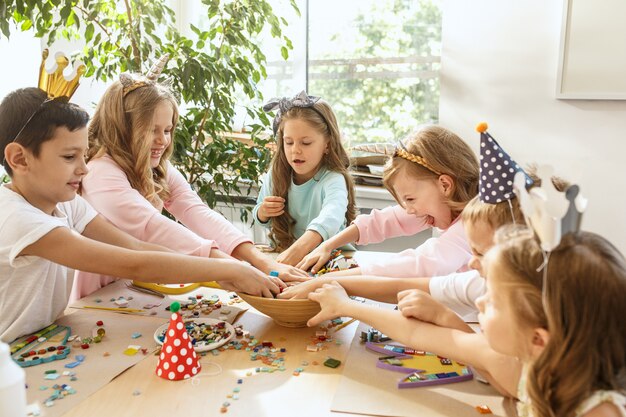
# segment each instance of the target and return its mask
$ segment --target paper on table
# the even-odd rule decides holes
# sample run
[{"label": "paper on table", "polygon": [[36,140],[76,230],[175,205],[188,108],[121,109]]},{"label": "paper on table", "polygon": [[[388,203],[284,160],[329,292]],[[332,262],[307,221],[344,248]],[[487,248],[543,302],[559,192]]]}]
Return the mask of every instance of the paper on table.
[{"label": "paper on table", "polygon": [[331,411],[380,416],[391,416],[395,417],[425,415],[434,417],[441,416],[467,416],[474,417],[478,414],[474,407],[487,404],[496,416],[504,416],[503,399],[493,388],[474,380],[446,385],[405,389],[397,389],[397,382],[405,374],[377,368],[376,363],[379,354],[366,350],[365,345],[360,343],[360,333],[370,327],[362,323],[357,330],[348,354],[342,376],[333,400]]},{"label": "paper on table", "polygon": [[[73,335],[84,337],[91,336],[93,328],[98,320],[102,320],[107,333],[100,343],[92,343],[88,349],[71,347],[71,351],[66,359],[24,368],[28,385],[27,396],[29,403],[38,402],[44,416],[49,417],[60,416],[104,386],[121,373],[151,354],[157,346],[153,338],[153,334],[156,328],[163,323],[163,318],[145,317],[126,317],[116,314],[87,310],[81,310],[60,318],[55,323],[71,327]],[[77,391],[76,393],[54,401],[53,407],[46,407],[43,402],[52,395],[54,384],[67,384]],[[129,345],[139,345],[143,348],[147,348],[147,356],[140,351],[133,356],[129,356],[123,353]],[[85,355],[85,360],[78,366],[71,369],[63,365],[76,361],[76,355]],[[44,380],[46,370],[56,370],[60,377],[55,380]],[[77,381],[71,381],[69,376],[62,376],[63,371],[76,372]],[[141,333],[141,337],[133,339],[131,335],[136,332]],[[105,351],[111,355],[104,357]]]},{"label": "paper on table", "polygon": [[[141,313],[130,313],[134,315],[153,316],[169,319],[171,313],[164,308],[170,305],[173,301],[186,302],[190,301],[188,297],[195,297],[200,294],[204,297],[210,297],[215,294],[220,297],[223,307],[213,311],[209,314],[201,314],[200,317],[209,318],[214,318],[228,322],[232,324],[240,313],[248,308],[246,303],[239,303],[231,305],[226,305],[230,300],[228,293],[222,290],[201,287],[188,293],[179,295],[165,295],[165,298],[133,290],[127,287],[127,280],[118,280],[79,300],[70,305],[71,308],[85,308],[85,306],[106,307],[119,307],[109,300],[122,296],[126,298],[132,295],[133,299],[128,301],[128,308],[145,310]],[[142,307],[150,304],[161,304],[148,310]],[[156,312],[156,315],[151,315],[151,312]],[[100,303],[95,302],[99,299]]]}]

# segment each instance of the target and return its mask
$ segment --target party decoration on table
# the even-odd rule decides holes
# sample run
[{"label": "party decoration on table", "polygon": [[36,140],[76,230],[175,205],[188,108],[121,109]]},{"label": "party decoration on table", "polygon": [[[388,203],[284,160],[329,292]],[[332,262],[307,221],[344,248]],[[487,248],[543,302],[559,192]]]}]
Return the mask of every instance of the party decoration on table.
[{"label": "party decoration on table", "polygon": [[198,356],[192,346],[192,340],[187,332],[181,317],[178,313],[180,306],[179,302],[173,302],[169,308],[172,313],[159,358],[156,370],[156,374],[160,377],[169,380],[178,380],[187,379],[197,374],[201,368],[199,361]]},{"label": "party decoration on table", "polygon": [[149,290],[159,293],[163,294],[176,295],[184,294],[192,291],[200,287],[204,287],[220,289],[222,288],[215,282],[204,282],[185,284],[165,284],[149,283],[137,281],[133,281],[132,286]]},{"label": "party decoration on table", "polygon": [[366,348],[385,355],[379,358],[376,367],[397,372],[404,372],[406,375],[398,381],[398,388],[408,388],[446,384],[471,380],[473,375],[469,367],[450,359],[438,356],[432,353],[415,350],[395,343],[384,343],[366,342]]},{"label": "party decoration on table", "polygon": [[33,334],[18,339],[10,344],[10,351],[13,359],[20,367],[28,367],[66,358],[70,352],[70,348],[67,343],[72,331],[69,327],[53,324]]},{"label": "party decoration on table", "polygon": [[[185,329],[190,338],[193,347],[196,352],[204,352],[212,350],[225,344],[232,339],[236,332],[234,327],[229,323],[224,321],[211,318],[195,318],[182,320]],[[166,323],[157,329],[154,334],[154,338],[157,343],[163,344],[169,329]]]}]

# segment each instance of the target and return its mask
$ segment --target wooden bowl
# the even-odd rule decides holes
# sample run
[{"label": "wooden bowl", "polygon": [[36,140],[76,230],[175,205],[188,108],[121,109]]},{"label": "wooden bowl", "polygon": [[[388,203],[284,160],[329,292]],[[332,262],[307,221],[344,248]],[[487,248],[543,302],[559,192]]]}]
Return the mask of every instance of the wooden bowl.
[{"label": "wooden bowl", "polygon": [[264,298],[241,293],[238,293],[239,297],[256,309],[270,317],[278,324],[285,327],[305,327],[308,320],[321,311],[319,303],[306,299],[280,299]]}]

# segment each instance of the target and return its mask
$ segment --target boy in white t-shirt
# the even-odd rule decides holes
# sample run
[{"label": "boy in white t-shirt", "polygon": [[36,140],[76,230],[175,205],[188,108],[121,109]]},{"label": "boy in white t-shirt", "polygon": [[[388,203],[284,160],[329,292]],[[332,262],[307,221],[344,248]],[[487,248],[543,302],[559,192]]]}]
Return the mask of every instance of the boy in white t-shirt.
[{"label": "boy in white t-shirt", "polygon": [[102,217],[76,193],[87,170],[84,159],[88,147],[87,130],[88,114],[78,106],[67,102],[65,97],[50,99],[49,93],[38,88],[27,88],[14,91],[5,97],[0,105],[0,146],[4,168],[12,181],[0,186],[0,339],[9,342],[22,335],[31,333],[53,322],[66,306],[72,284],[72,269],[151,282],[170,283],[200,282],[215,279],[223,288],[271,297],[283,284],[248,265],[232,259],[214,259],[175,254],[165,248],[137,240],[116,228]]}]

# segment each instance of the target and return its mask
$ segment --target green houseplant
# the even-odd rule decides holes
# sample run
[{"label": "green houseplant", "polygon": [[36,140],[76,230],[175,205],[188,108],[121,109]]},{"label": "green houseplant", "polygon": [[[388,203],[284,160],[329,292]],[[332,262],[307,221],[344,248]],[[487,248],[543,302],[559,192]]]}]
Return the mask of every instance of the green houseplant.
[{"label": "green houseplant", "polygon": [[[10,0],[0,3],[0,35],[9,38],[11,30],[31,31],[50,45],[58,38],[81,39],[85,45],[80,57],[87,67],[85,75],[105,82],[115,79],[122,72],[146,72],[156,56],[169,53],[170,59],[165,74],[172,79],[174,90],[180,93],[183,104],[176,137],[173,161],[208,204],[213,208],[218,200],[217,188],[227,201],[232,203],[231,192],[242,193],[237,184],[243,182],[255,182],[267,166],[269,159],[266,142],[260,135],[271,122],[259,107],[246,107],[248,119],[260,121],[249,125],[252,142],[247,144],[229,138],[224,132],[230,132],[238,98],[246,96],[248,100],[259,102],[262,98],[256,86],[266,75],[266,57],[257,45],[257,38],[263,30],[269,29],[273,37],[278,38],[283,58],[287,59],[292,43],[281,31],[288,22],[276,16],[267,0],[200,0],[207,24],[206,31],[190,24],[191,34],[186,36],[177,29],[173,10],[169,8],[167,0],[68,0]],[[298,12],[295,0],[289,0],[292,7]],[[247,219],[247,212],[242,210],[242,219]]]}]

